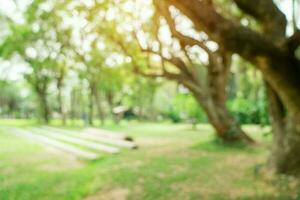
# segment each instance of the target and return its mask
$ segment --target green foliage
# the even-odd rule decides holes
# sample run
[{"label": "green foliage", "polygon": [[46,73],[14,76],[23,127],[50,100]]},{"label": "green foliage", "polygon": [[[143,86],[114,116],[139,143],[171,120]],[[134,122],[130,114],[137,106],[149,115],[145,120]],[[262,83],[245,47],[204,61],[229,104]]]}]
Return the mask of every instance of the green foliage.
[{"label": "green foliage", "polygon": [[257,101],[249,100],[242,98],[236,98],[228,102],[228,107],[232,114],[240,123],[245,124],[263,124],[265,125],[269,123],[268,113],[267,108],[267,104],[266,100],[262,101]]},{"label": "green foliage", "polygon": [[265,90],[261,74],[255,69],[253,67],[251,64],[244,61],[239,58],[235,58],[233,65],[232,74],[230,78],[229,91],[229,99],[227,103],[227,106],[231,113],[240,123],[245,124],[261,124],[265,125],[269,123],[268,104]]},{"label": "green foliage", "polygon": [[101,77],[98,82],[98,89],[106,93],[118,93],[122,92],[123,86],[125,86],[128,78],[130,78],[130,72],[127,72],[123,70],[119,67],[114,68],[104,67],[101,71],[100,77]]},{"label": "green foliage", "polygon": [[194,97],[189,93],[178,93],[174,98],[171,106],[169,111],[167,113],[167,117],[168,117],[174,122],[199,122],[203,123],[206,122],[206,118],[205,114],[198,103],[196,101]]},{"label": "green foliage", "polygon": [[[169,92],[162,89],[164,84],[160,78],[155,79],[145,78],[137,74],[154,72],[160,75],[163,71],[160,60],[150,59],[141,49],[135,37],[139,37],[143,47],[156,49],[160,46],[156,41],[156,33],[160,31],[157,26],[157,18],[153,14],[153,7],[149,3],[144,5],[134,2],[134,12],[130,11],[130,6],[126,0],[116,2],[107,0],[95,3],[75,2],[71,0],[51,1],[33,0],[23,13],[24,23],[18,23],[7,19],[9,34],[0,45],[0,56],[5,59],[11,59],[16,53],[29,65],[30,71],[23,75],[37,99],[30,98],[30,103],[38,105],[35,109],[45,112],[45,106],[56,114],[58,106],[63,108],[69,117],[81,118],[89,108],[90,90],[92,85],[96,87],[106,116],[111,117],[113,108],[117,106],[127,107],[131,113],[141,119],[155,120],[160,119],[169,119],[175,122],[207,122],[206,116],[191,94],[187,92],[183,94],[175,92],[169,95],[161,95]],[[251,65],[240,59],[235,59],[233,74],[231,79],[229,100],[228,104],[234,116],[243,123],[267,123],[266,101],[263,94],[261,77],[255,75]],[[246,19],[235,6],[228,4],[223,0],[219,0],[220,12],[227,13],[234,13],[229,17],[236,17]],[[145,5],[147,5],[148,17],[141,17],[137,11],[143,10]],[[166,45],[164,51],[176,52],[175,44]],[[166,65],[168,71],[176,73],[179,71],[171,65]],[[205,81],[206,73],[204,68],[198,67],[202,70],[197,70]],[[59,94],[63,95],[61,103],[55,96]],[[195,64],[199,62],[195,58]],[[29,50],[33,51],[30,56]],[[48,105],[43,105],[46,101]]]},{"label": "green foliage", "polygon": [[3,115],[17,114],[20,111],[22,98],[20,95],[20,88],[8,81],[1,80],[0,83],[0,92],[1,90],[0,99],[0,109],[1,107],[0,113]]}]

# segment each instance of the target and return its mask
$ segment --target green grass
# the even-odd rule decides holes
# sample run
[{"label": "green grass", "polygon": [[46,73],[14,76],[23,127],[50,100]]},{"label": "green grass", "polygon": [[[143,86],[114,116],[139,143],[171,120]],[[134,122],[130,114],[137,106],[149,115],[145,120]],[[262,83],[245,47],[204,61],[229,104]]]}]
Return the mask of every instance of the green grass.
[{"label": "green grass", "polygon": [[[8,132],[7,125],[25,128],[39,125],[35,122],[20,120],[0,120],[0,200],[71,200],[82,199],[93,200],[98,199],[160,200],[211,199],[288,199],[297,198],[286,185],[284,181],[279,183],[257,176],[254,172],[257,166],[265,162],[268,152],[270,137],[264,135],[256,126],[247,126],[247,130],[251,132],[252,136],[261,141],[259,146],[251,147],[229,146],[221,143],[215,139],[211,127],[207,125],[199,125],[195,131],[190,125],[180,124],[176,125],[167,123],[156,124],[152,123],[124,122],[118,126],[112,125],[105,128],[124,132],[134,137],[140,146],[139,150],[131,151],[127,150],[117,155],[105,156],[99,160],[90,162],[81,160],[75,160],[68,155],[15,136]],[[76,126],[70,126],[67,128],[76,128]]]}]

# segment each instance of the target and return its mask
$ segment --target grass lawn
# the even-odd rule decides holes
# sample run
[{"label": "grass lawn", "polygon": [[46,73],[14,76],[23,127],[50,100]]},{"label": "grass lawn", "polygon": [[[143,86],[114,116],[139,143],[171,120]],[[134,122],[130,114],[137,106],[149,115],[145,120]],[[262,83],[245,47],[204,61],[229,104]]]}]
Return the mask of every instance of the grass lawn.
[{"label": "grass lawn", "polygon": [[126,150],[117,155],[108,155],[97,161],[90,161],[78,160],[71,156],[51,148],[46,148],[36,143],[15,136],[9,132],[5,125],[22,127],[29,126],[37,126],[34,122],[18,121],[7,121],[0,121],[0,200],[73,200],[77,199],[96,200],[157,200],[214,199],[218,200],[225,199],[298,199],[297,194],[294,190],[293,184],[285,179],[271,179],[263,178],[255,173],[256,169],[266,161],[270,146],[270,137],[264,137],[262,132],[258,127],[252,126],[245,127],[253,137],[260,141],[260,145],[253,147],[235,147],[222,144],[214,139],[212,128],[207,125],[199,125],[195,131],[190,125],[161,123],[163,124],[129,122],[118,126],[109,126],[105,128],[122,131],[135,138],[140,148],[134,151]]}]

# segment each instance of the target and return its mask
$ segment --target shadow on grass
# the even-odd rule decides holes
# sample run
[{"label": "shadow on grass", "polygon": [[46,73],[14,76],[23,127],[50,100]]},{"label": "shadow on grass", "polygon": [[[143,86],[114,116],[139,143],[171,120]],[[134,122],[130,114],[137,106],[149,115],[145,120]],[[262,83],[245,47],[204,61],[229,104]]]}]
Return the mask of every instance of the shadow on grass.
[{"label": "shadow on grass", "polygon": [[254,154],[258,152],[258,151],[255,147],[246,145],[246,144],[238,142],[234,143],[227,143],[217,138],[213,138],[212,140],[201,142],[191,147],[194,150],[198,150],[210,152],[215,153],[221,153],[240,152],[245,152],[251,154],[253,153]]}]

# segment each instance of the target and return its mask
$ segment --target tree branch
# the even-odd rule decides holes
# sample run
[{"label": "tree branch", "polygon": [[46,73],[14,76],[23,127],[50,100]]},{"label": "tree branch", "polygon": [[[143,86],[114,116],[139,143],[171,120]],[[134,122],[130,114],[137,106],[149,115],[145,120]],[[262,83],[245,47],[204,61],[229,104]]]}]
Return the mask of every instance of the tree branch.
[{"label": "tree branch", "polygon": [[274,38],[283,38],[285,37],[287,22],[286,16],[284,15],[276,5],[273,0],[234,0],[234,1],[241,10],[246,13],[250,15],[263,24],[264,32],[268,34],[269,37]]},{"label": "tree branch", "polygon": [[287,47],[290,52],[294,53],[300,45],[300,30],[297,30],[291,37],[287,39],[286,44]]},{"label": "tree branch", "polygon": [[222,46],[228,51],[234,52],[239,54],[248,60],[257,57],[277,57],[283,54],[282,53],[281,50],[268,38],[263,35],[248,28],[234,22],[220,15],[216,10],[211,0],[187,0],[183,1],[179,0],[163,0],[169,6],[174,6],[177,8],[192,21],[198,31],[203,31],[208,34],[210,38]]},{"label": "tree branch", "polygon": [[[163,71],[167,71],[164,63],[167,62],[173,65],[174,66],[188,77],[193,78],[193,76],[190,72],[187,65],[186,64],[182,59],[173,55],[172,56],[171,58],[167,58],[162,55],[161,51],[159,52],[154,51],[153,49],[147,48],[143,48],[141,44],[140,44],[137,36],[136,33],[134,37],[135,37],[138,43],[139,47],[142,52],[154,54],[160,56],[160,57],[162,60],[162,65]],[[160,45],[162,45],[161,42]]]},{"label": "tree branch", "polygon": [[189,36],[187,36],[181,33],[176,29],[176,25],[174,20],[173,17],[172,17],[168,7],[163,1],[159,1],[157,0],[155,2],[156,9],[160,14],[162,16],[165,18],[173,37],[179,40],[182,45],[185,46],[190,46],[190,47],[194,46],[198,46],[204,50],[209,56],[213,56],[213,52],[208,48],[204,41],[200,41],[193,38]]}]

